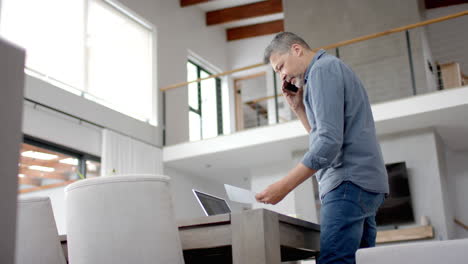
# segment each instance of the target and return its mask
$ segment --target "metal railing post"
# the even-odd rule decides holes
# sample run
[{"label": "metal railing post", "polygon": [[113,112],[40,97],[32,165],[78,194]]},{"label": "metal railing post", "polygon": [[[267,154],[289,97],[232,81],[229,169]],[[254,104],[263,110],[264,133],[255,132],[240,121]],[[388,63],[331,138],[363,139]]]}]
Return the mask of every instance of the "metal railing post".
[{"label": "metal railing post", "polygon": [[276,72],[273,71],[273,75],[274,89],[274,97],[275,111],[275,115],[276,123],[279,123],[279,116],[278,101],[277,84]]},{"label": "metal railing post", "polygon": [[408,57],[409,61],[411,78],[412,84],[412,89],[413,95],[415,95],[417,94],[416,90],[415,79],[414,69],[412,55],[411,44],[409,32],[408,30],[405,31],[406,35],[406,40],[408,53]]},{"label": "metal railing post", "polygon": [[436,63],[437,77],[437,82],[438,80],[437,86],[438,90],[443,90],[444,88],[442,76],[440,64],[438,63]]},{"label": "metal railing post", "polygon": [[166,91],[163,91],[162,94],[162,112],[163,110],[162,117],[162,130],[163,142],[163,146],[167,145],[166,144]]},{"label": "metal railing post", "polygon": [[260,107],[259,103],[254,104],[256,105],[256,109],[257,121],[257,127],[261,126],[260,125],[260,120],[259,109],[259,105]]}]

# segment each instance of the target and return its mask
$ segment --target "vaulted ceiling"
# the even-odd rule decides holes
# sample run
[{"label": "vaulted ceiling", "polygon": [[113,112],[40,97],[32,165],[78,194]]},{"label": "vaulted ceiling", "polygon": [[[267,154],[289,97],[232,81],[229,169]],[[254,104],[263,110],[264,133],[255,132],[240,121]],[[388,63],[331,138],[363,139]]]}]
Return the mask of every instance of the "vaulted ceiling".
[{"label": "vaulted ceiling", "polygon": [[[205,11],[206,21],[207,26],[220,26],[226,29],[226,39],[230,41],[277,33],[284,31],[283,11],[282,0],[180,0],[180,6],[183,8],[195,6]],[[427,9],[447,6],[468,3],[468,0],[423,0]]]},{"label": "vaulted ceiling", "polygon": [[205,11],[206,21],[206,26],[219,26],[225,28],[226,32],[226,39],[230,41],[277,33],[284,31],[283,12],[282,0],[180,0],[180,4],[182,8],[195,6]]}]

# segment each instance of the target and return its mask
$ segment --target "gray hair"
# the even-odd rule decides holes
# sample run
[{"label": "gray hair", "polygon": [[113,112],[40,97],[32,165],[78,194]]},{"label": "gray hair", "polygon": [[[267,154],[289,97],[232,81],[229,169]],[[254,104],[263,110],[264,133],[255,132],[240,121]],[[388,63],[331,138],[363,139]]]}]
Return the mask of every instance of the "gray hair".
[{"label": "gray hair", "polygon": [[293,44],[298,44],[305,48],[309,50],[311,50],[311,49],[307,43],[300,37],[293,33],[289,32],[284,32],[277,34],[265,50],[264,55],[264,63],[266,64],[270,63],[270,58],[273,53],[278,53],[282,54],[288,52]]}]

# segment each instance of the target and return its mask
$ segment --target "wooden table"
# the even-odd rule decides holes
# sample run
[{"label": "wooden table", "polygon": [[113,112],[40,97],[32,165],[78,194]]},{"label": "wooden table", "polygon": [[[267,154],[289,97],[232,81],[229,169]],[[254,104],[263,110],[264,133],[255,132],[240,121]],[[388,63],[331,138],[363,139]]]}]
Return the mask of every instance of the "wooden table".
[{"label": "wooden table", "polygon": [[[179,221],[179,231],[185,259],[187,263],[191,263],[191,252],[200,251],[207,249],[215,249],[221,254],[232,252],[232,264],[258,264],[262,263],[274,264],[283,261],[292,261],[311,258],[315,257],[319,251],[319,243],[320,229],[319,225],[308,222],[264,209],[255,209],[237,213],[211,216]],[[221,263],[231,263],[227,259]],[[197,262],[196,255],[192,258]]]},{"label": "wooden table", "polygon": [[[178,222],[180,238],[186,264],[195,263],[205,263],[264,264],[276,264],[281,262],[315,258],[319,251],[319,243],[320,229],[319,225],[264,209],[255,209],[236,213],[210,216],[184,220]],[[66,255],[66,235],[59,236]]]}]

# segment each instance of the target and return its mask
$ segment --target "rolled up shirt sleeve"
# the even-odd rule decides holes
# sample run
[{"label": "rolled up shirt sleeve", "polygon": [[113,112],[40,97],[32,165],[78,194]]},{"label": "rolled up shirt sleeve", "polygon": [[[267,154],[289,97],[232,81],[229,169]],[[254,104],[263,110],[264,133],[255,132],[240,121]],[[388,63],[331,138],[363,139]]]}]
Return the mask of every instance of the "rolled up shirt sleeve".
[{"label": "rolled up shirt sleeve", "polygon": [[314,70],[310,73],[309,82],[307,85],[308,92],[307,103],[311,106],[315,121],[315,125],[309,135],[309,149],[304,156],[302,162],[307,167],[315,170],[319,170],[329,166],[341,150],[343,144],[344,124],[344,84],[343,77],[340,70],[339,65],[328,65],[331,67],[320,67]]}]

